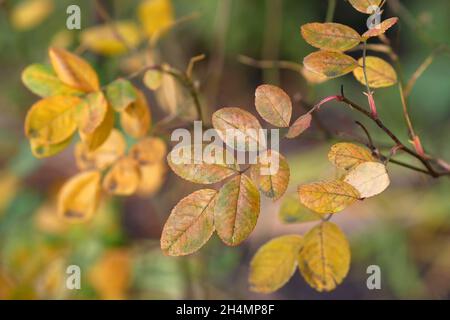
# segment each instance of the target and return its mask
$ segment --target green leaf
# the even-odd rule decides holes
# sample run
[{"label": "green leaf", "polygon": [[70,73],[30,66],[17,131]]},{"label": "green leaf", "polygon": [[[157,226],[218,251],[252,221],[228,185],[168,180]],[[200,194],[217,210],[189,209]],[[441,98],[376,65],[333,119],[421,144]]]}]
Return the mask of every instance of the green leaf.
[{"label": "green leaf", "polygon": [[137,100],[137,94],[136,90],[129,80],[123,79],[117,79],[108,85],[106,89],[106,95],[109,102],[113,109],[117,111],[122,111],[126,109],[129,105]]}]

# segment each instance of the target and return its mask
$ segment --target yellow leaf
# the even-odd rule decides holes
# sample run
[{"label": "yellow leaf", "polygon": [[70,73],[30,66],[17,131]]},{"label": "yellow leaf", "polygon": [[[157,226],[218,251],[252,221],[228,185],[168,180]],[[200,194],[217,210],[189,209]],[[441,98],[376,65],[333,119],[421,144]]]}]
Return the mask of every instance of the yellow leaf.
[{"label": "yellow leaf", "polygon": [[301,223],[322,220],[322,215],[315,212],[311,211],[303,206],[298,199],[298,195],[294,194],[290,194],[284,198],[280,208],[279,215],[280,220],[284,223],[290,224],[291,223]]},{"label": "yellow leaf", "polygon": [[30,139],[30,145],[32,153],[36,158],[43,158],[50,157],[59,153],[65,149],[69,146],[72,140],[72,136],[66,140],[62,142],[55,144],[51,144],[45,143],[41,141],[33,139]]},{"label": "yellow leaf", "polygon": [[137,94],[137,100],[120,113],[120,117],[121,125],[125,132],[131,136],[135,138],[141,138],[145,136],[148,132],[150,128],[151,122],[151,116],[150,109],[147,103],[146,97],[144,95],[141,91],[136,90]]},{"label": "yellow leaf", "polygon": [[44,21],[52,12],[54,8],[53,0],[25,0],[13,7],[11,14],[11,23],[14,28],[22,31],[31,29],[35,27]]},{"label": "yellow leaf", "polygon": [[85,171],[74,176],[65,183],[61,189],[58,196],[58,216],[65,220],[65,221],[77,223],[84,222],[90,220],[97,209],[100,201],[101,190],[100,183],[101,176],[99,171]]},{"label": "yellow leaf", "polygon": [[333,78],[341,76],[346,74],[352,71],[359,66],[356,60],[349,56],[339,52],[317,51],[312,53],[305,57],[303,61],[304,67],[310,71],[317,73],[321,75],[329,78]]},{"label": "yellow leaf", "polygon": [[375,161],[375,158],[371,154],[370,150],[366,148],[350,143],[337,143],[331,147],[328,157],[329,161],[333,163],[337,167],[347,170],[351,169],[361,163]]},{"label": "yellow leaf", "polygon": [[137,47],[141,41],[140,32],[137,25],[131,21],[118,21],[110,24],[99,25],[84,29],[83,30],[80,35],[80,39],[81,45],[98,54],[106,55],[110,56],[123,54],[129,50],[127,49],[133,49]]},{"label": "yellow leaf", "polygon": [[290,172],[288,163],[284,156],[273,150],[267,150],[258,157],[257,164],[251,166],[251,176],[256,185],[258,186],[260,191],[266,196],[273,199],[274,201],[279,199],[285,192],[289,184]]},{"label": "yellow leaf", "polygon": [[300,272],[307,283],[313,288],[320,292],[325,291],[332,291],[341,283],[346,276],[348,272],[350,264],[351,256],[349,244],[345,236],[339,228],[334,224],[330,222],[324,222],[309,231],[303,238],[303,245],[300,251],[298,263]]},{"label": "yellow leaf", "polygon": [[303,241],[302,237],[298,235],[286,235],[271,240],[259,248],[257,252],[252,259],[250,266],[250,270],[249,281],[251,290],[260,293],[270,293],[276,291],[287,283],[294,273],[297,266],[298,255]]},{"label": "yellow leaf", "polygon": [[28,138],[48,144],[58,144],[68,139],[76,131],[79,110],[85,107],[85,103],[80,98],[72,96],[56,96],[42,99],[33,105],[27,114],[25,122],[25,133]]},{"label": "yellow leaf", "polygon": [[145,74],[143,80],[144,84],[150,89],[153,90],[157,90],[162,84],[163,74],[161,71],[157,70],[148,70]]},{"label": "yellow leaf", "polygon": [[83,59],[63,49],[54,47],[49,49],[49,55],[51,63],[59,79],[64,83],[70,86],[83,91],[88,92],[98,91],[100,88],[97,74],[93,68]]},{"label": "yellow leaf", "polygon": [[87,148],[90,152],[94,151],[102,145],[106,141],[110,134],[113,128],[114,124],[114,113],[111,107],[108,105],[106,114],[103,120],[99,126],[97,126],[93,132],[89,134],[86,134],[80,131],[79,132],[81,139]]},{"label": "yellow leaf", "polygon": [[398,18],[396,17],[386,19],[379,24],[375,26],[374,26],[363,34],[362,36],[365,40],[371,37],[375,37],[379,36],[384,33],[390,28],[398,22]]},{"label": "yellow leaf", "polygon": [[145,165],[140,166],[141,177],[139,185],[137,190],[137,194],[144,196],[152,195],[159,191],[163,184],[166,176],[167,171],[167,167],[165,163],[161,161],[157,163]]},{"label": "yellow leaf", "polygon": [[86,135],[91,134],[101,125],[104,120],[108,110],[108,104],[102,92],[98,91],[93,93],[88,94],[85,99],[87,105],[81,110],[78,118],[79,122],[78,126],[81,133],[86,134]]},{"label": "yellow leaf", "polygon": [[50,42],[50,46],[53,47],[65,48],[66,49],[70,47],[71,47],[75,40],[74,37],[74,33],[70,30],[68,30],[64,28],[53,35]]},{"label": "yellow leaf", "polygon": [[130,156],[134,158],[141,165],[148,165],[158,163],[163,161],[166,156],[167,151],[167,147],[165,143],[161,138],[155,137],[148,137],[141,140],[132,147],[129,152]]},{"label": "yellow leaf", "polygon": [[113,109],[119,112],[125,110],[129,106],[136,101],[138,97],[137,93],[137,89],[134,87],[130,81],[122,78],[120,78],[110,83],[106,88],[106,96],[109,103]]},{"label": "yellow leaf", "polygon": [[158,37],[165,31],[173,25],[174,21],[174,15],[171,0],[145,0],[141,2],[138,8],[138,16],[141,23],[148,37],[153,38]]},{"label": "yellow leaf", "polygon": [[310,209],[318,213],[326,214],[329,213],[336,213],[344,209],[360,198],[358,191],[352,186],[346,182],[337,180],[338,181],[322,182],[300,185],[298,189],[301,203]]},{"label": "yellow leaf", "polygon": [[357,46],[361,41],[360,35],[353,29],[343,24],[327,22],[328,23],[309,23],[302,26],[301,31],[302,37],[311,45],[322,50],[343,52]]},{"label": "yellow leaf", "polygon": [[180,201],[173,209],[163,229],[161,239],[161,248],[164,253],[173,256],[180,256],[190,254],[200,249],[209,239],[214,231],[214,207],[216,199],[217,191],[210,189],[202,189],[191,194]]},{"label": "yellow leaf", "polygon": [[[391,86],[397,83],[397,75],[393,67],[387,62],[380,58],[372,56],[368,56],[366,59],[366,72],[368,81],[370,87],[374,88],[378,88]],[[355,77],[361,84],[366,85],[363,68],[363,57],[358,60],[359,67],[353,70],[353,73]]]},{"label": "yellow leaf", "polygon": [[381,193],[389,186],[390,180],[384,165],[378,162],[365,162],[358,165],[351,170],[346,176],[344,180],[346,182],[353,186],[360,193],[360,197],[365,198],[371,197]]},{"label": "yellow leaf", "polygon": [[174,148],[167,157],[168,164],[173,171],[175,173],[182,178],[191,182],[202,184],[211,184],[219,182],[239,172],[239,166],[234,158],[232,159],[232,163],[228,163],[225,155],[220,155],[216,153],[214,158],[210,159],[204,159],[205,149],[203,145],[187,145],[185,146],[179,146]]},{"label": "yellow leaf", "polygon": [[266,148],[266,143],[265,139],[261,134],[262,128],[258,120],[250,113],[240,108],[232,107],[226,107],[228,108],[223,108],[215,112],[212,117],[212,123],[222,140],[231,148],[241,151],[254,151]]},{"label": "yellow leaf", "polygon": [[299,117],[290,127],[285,137],[289,139],[292,139],[297,137],[310,127],[312,119],[310,112]]},{"label": "yellow leaf", "polygon": [[132,260],[129,252],[125,249],[110,249],[103,253],[103,254],[100,258],[90,269],[88,274],[89,282],[94,288],[99,295],[101,299],[113,299],[111,300],[125,299],[131,281],[132,271]]},{"label": "yellow leaf", "polygon": [[140,179],[141,178],[140,173],[139,167],[136,161],[129,157],[124,157],[117,161],[106,175],[103,181],[103,188],[111,194],[124,196],[129,195],[135,193],[139,185]]},{"label": "yellow leaf", "polygon": [[305,79],[305,80],[311,84],[319,84],[324,82],[328,80],[328,77],[327,77],[323,75],[309,70],[304,67],[302,67],[300,72],[301,74]]},{"label": "yellow leaf", "polygon": [[237,246],[248,237],[256,225],[260,210],[260,196],[258,190],[247,176],[240,174],[229,181],[220,189],[214,211],[214,221],[217,233],[223,242],[230,246]]},{"label": "yellow leaf", "polygon": [[64,84],[61,80],[59,80],[53,70],[48,66],[40,64],[32,64],[25,69],[22,74],[22,81],[28,89],[37,95],[42,97],[59,96],[81,95],[83,93],[76,89]]},{"label": "yellow leaf", "polygon": [[360,12],[367,14],[372,14],[374,10],[372,8],[379,7],[382,1],[383,0],[349,0],[349,2],[354,8]]},{"label": "yellow leaf", "polygon": [[292,103],[290,97],[281,89],[275,86],[269,85],[261,85],[256,89],[255,96],[255,105],[258,112],[264,120],[275,126],[280,127],[288,127],[290,122],[292,111]]},{"label": "yellow leaf", "polygon": [[126,148],[127,147],[125,139],[120,131],[113,129],[105,142],[98,148],[94,151],[90,152],[85,144],[82,142],[77,143],[75,147],[75,157],[77,165],[80,170],[95,169],[103,170],[110,166],[125,154]]}]

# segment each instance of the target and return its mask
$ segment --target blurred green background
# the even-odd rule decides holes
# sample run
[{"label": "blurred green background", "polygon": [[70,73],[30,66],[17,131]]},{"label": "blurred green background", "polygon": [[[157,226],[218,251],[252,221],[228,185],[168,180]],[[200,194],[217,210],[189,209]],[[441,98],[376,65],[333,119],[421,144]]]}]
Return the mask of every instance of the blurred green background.
[{"label": "blurred green background", "polygon": [[[21,1],[0,1],[0,299],[107,298],[167,299],[192,298],[359,299],[450,298],[450,186],[448,178],[433,179],[403,168],[389,165],[392,184],[382,195],[353,206],[334,218],[350,238],[352,249],[352,265],[348,276],[334,292],[318,294],[297,275],[282,289],[270,296],[249,292],[247,281],[249,260],[261,244],[278,235],[305,232],[311,225],[284,225],[277,219],[280,202],[265,201],[256,229],[250,238],[237,248],[228,248],[215,237],[199,252],[189,257],[175,258],[164,256],[158,247],[161,227],[173,206],[194,187],[170,173],[159,192],[150,197],[114,198],[104,204],[92,222],[81,226],[68,226],[56,220],[53,203],[56,192],[61,183],[76,172],[73,150],[69,149],[51,159],[39,160],[33,157],[23,133],[23,124],[26,112],[37,99],[20,82],[21,71],[29,64],[46,61],[48,48],[58,34],[69,33],[65,42],[72,51],[79,47],[78,30],[66,32],[66,9],[69,4],[79,4],[82,14],[82,29],[101,23],[92,1],[54,1],[54,8],[44,20],[29,30],[18,30],[11,22],[11,14]],[[342,83],[348,96],[365,106],[364,88],[350,75],[315,86],[308,85],[299,73],[277,69],[262,70],[239,63],[238,56],[244,55],[258,59],[285,60],[301,63],[303,57],[315,50],[300,37],[300,26],[305,23],[325,20],[329,1],[283,0],[172,0],[177,19],[189,17],[168,32],[158,43],[161,59],[175,67],[184,68],[191,57],[204,53],[208,57],[195,68],[203,95],[203,101],[209,113],[224,106],[240,106],[254,112],[253,97],[255,87],[265,82],[279,85],[298,101],[294,107],[294,117],[304,113],[303,103],[313,103],[328,95],[338,94]],[[383,17],[400,16],[400,23],[387,33],[397,54],[406,80],[438,45],[450,45],[450,1],[388,0]],[[409,107],[416,130],[429,153],[443,159],[450,159],[450,89],[449,85],[450,55],[445,53],[437,56],[418,81],[409,100]],[[334,175],[326,155],[333,141],[323,139],[323,134],[315,125],[310,132],[295,140],[281,143],[291,166],[290,191],[294,193],[298,184]],[[381,144],[389,143],[385,136],[369,123],[340,105],[332,103],[321,111],[321,120],[329,131],[364,136],[354,124],[355,119],[361,119]],[[404,142],[408,139],[397,87],[376,90],[375,96],[381,118]],[[123,62],[129,55],[106,57],[87,52],[82,55],[91,62],[104,84],[125,73]],[[345,0],[338,0],[333,21],[347,24],[364,33],[366,15],[356,12]],[[104,0],[104,4],[114,19],[136,19],[136,9],[140,1]],[[69,291],[60,286],[66,279],[65,269],[70,263],[82,267],[82,290]],[[366,267],[379,264],[382,274],[382,289],[370,291],[366,286]],[[164,116],[152,94],[147,91],[155,122]]]}]

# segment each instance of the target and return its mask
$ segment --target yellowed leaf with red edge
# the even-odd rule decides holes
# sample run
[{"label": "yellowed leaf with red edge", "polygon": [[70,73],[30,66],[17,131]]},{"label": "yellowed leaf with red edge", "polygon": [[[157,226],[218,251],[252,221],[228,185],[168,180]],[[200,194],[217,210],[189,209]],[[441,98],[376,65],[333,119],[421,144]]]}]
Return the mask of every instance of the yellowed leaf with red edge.
[{"label": "yellowed leaf with red edge", "polygon": [[32,153],[36,158],[44,158],[53,156],[59,153],[65,149],[69,146],[72,140],[72,136],[66,140],[62,142],[55,144],[50,144],[33,139],[29,139]]},{"label": "yellowed leaf with red edge", "polygon": [[106,96],[109,103],[113,109],[119,112],[124,110],[138,99],[138,92],[136,88],[132,84],[128,79],[120,78],[107,85],[106,90]]},{"label": "yellowed leaf with red edge", "polygon": [[298,257],[298,263],[300,272],[304,279],[311,287],[320,292],[325,291],[332,291],[341,283],[346,276],[350,267],[351,255],[349,243],[345,236],[338,226],[330,222],[323,222],[306,233],[303,238],[303,244]]},{"label": "yellowed leaf with red edge", "polygon": [[29,30],[37,26],[41,23],[51,14],[54,9],[54,4],[53,0],[25,0],[18,3],[12,8],[11,13],[11,23],[13,27],[17,30],[22,31]]},{"label": "yellowed leaf with red edge", "polygon": [[158,37],[165,31],[171,27],[174,23],[174,12],[172,4],[170,0],[145,0],[141,2],[138,8],[138,16],[140,21],[147,36],[154,39]]},{"label": "yellowed leaf with red edge", "polygon": [[346,74],[352,71],[359,66],[358,65],[357,61],[351,57],[345,54],[338,52],[321,51],[317,51],[310,54],[304,58],[303,63],[305,68],[313,72],[320,74],[329,78],[333,78],[341,76]]},{"label": "yellowed leaf with red edge", "polygon": [[86,146],[89,152],[95,151],[98,148],[106,141],[110,134],[113,128],[114,124],[114,113],[111,107],[108,105],[106,114],[103,120],[99,126],[90,134],[85,134],[79,130],[79,132],[81,139]]},{"label": "yellowed leaf with red edge", "polygon": [[273,150],[268,150],[259,155],[256,165],[252,165],[250,170],[251,176],[256,185],[264,195],[274,200],[278,200],[285,192],[289,184],[290,172],[289,166],[284,156]]},{"label": "yellowed leaf with red edge", "polygon": [[349,3],[357,10],[362,13],[367,14],[371,14],[373,13],[375,8],[379,7],[381,3],[384,0],[349,0]]},{"label": "yellowed leaf with red edge", "polygon": [[297,267],[298,255],[304,239],[299,235],[285,235],[271,240],[260,247],[252,259],[250,265],[250,271],[249,278],[250,290],[261,293],[271,293],[281,288],[287,283],[294,273]]},{"label": "yellowed leaf with red edge", "polygon": [[337,143],[332,146],[328,154],[328,160],[336,166],[343,169],[347,170],[351,169],[359,164],[366,162],[371,162],[376,160],[372,155],[369,149],[352,143]]},{"label": "yellowed leaf with red edge", "polygon": [[137,194],[144,196],[152,195],[159,191],[164,183],[167,172],[167,167],[165,163],[161,161],[156,163],[144,165],[140,166],[141,177],[139,185],[137,190]]},{"label": "yellowed leaf with red edge", "polygon": [[220,154],[218,149],[214,157],[206,160],[204,156],[206,153],[204,145],[187,145],[185,146],[177,146],[171,151],[167,157],[168,163],[173,172],[182,178],[188,181],[201,184],[211,184],[219,182],[239,172],[239,167],[233,155],[232,159],[226,159],[226,154]]},{"label": "yellowed leaf with red edge", "polygon": [[263,119],[273,125],[279,127],[288,127],[290,122],[292,111],[292,103],[290,97],[283,90],[278,87],[271,85],[261,85],[256,89],[255,96],[255,105],[258,112]]},{"label": "yellowed leaf with red edge", "polygon": [[384,164],[377,162],[365,162],[360,164],[355,167],[345,176],[344,181],[353,186],[359,193],[361,198],[366,198],[374,196],[379,194],[385,190],[390,184],[390,180]]},{"label": "yellowed leaf with red edge", "polygon": [[130,149],[129,154],[132,157],[141,165],[147,165],[162,162],[166,156],[167,152],[167,147],[165,141],[158,137],[148,137],[140,140]]},{"label": "yellowed leaf with red edge", "polygon": [[125,154],[126,148],[127,147],[125,139],[120,131],[114,128],[104,143],[94,151],[90,152],[85,144],[82,141],[76,144],[74,153],[77,165],[80,170],[96,169],[103,170],[110,166]]},{"label": "yellowed leaf with red edge", "polygon": [[215,112],[212,117],[212,124],[223,141],[231,148],[241,151],[254,151],[264,149],[266,145],[265,137],[261,136],[262,127],[257,119],[250,113],[240,108],[234,107],[226,107]]},{"label": "yellowed leaf with red edge", "polygon": [[150,109],[147,103],[147,101],[143,93],[137,90],[137,98],[135,102],[130,105],[120,113],[120,119],[121,125],[125,132],[131,136],[135,138],[141,138],[145,136],[148,132],[150,128],[151,122],[151,116]]},{"label": "yellowed leaf with red edge", "polygon": [[64,49],[53,47],[49,49],[49,55],[52,66],[58,77],[62,82],[70,86],[85,92],[89,92],[98,91],[100,88],[98,77],[94,69],[82,58]]},{"label": "yellowed leaf with red edge", "polygon": [[299,117],[290,127],[286,135],[285,136],[286,138],[291,139],[298,137],[300,135],[310,127],[312,119],[310,112]]},{"label": "yellowed leaf with red edge", "polygon": [[216,199],[217,191],[210,189],[203,189],[194,192],[181,200],[173,209],[163,228],[161,239],[161,248],[165,254],[172,256],[181,256],[188,255],[197,251],[209,240],[214,231],[214,208]]},{"label": "yellowed leaf with red edge", "polygon": [[80,113],[78,118],[79,122],[78,126],[80,131],[85,134],[92,134],[102,123],[107,113],[108,109],[108,104],[102,92],[98,91],[93,93],[88,94],[85,98],[86,106],[80,110]]},{"label": "yellowed leaf with red edge", "polygon": [[360,198],[359,192],[351,185],[343,181],[337,180],[336,181],[318,182],[300,185],[298,191],[301,203],[309,209],[321,214],[336,213],[343,210]]},{"label": "yellowed leaf with red edge", "polygon": [[141,177],[138,163],[130,157],[123,157],[116,162],[109,171],[106,175],[103,180],[103,187],[108,193],[116,195],[124,196],[134,194],[138,188]]},{"label": "yellowed leaf with red edge", "polygon": [[66,140],[73,135],[77,127],[78,111],[85,107],[85,102],[79,98],[74,96],[56,96],[42,99],[35,103],[28,112],[25,121],[25,133],[28,138],[48,144],[58,144]]},{"label": "yellowed leaf with red edge", "polygon": [[[382,59],[374,56],[366,56],[366,73],[370,88],[378,88],[391,86],[397,83],[397,75],[395,70],[389,63]],[[366,85],[363,68],[363,57],[358,60],[359,67],[353,70],[353,73],[355,77],[361,84]]]},{"label": "yellowed leaf with red edge", "polygon": [[217,233],[224,243],[230,246],[237,246],[248,237],[256,225],[260,210],[260,195],[257,188],[249,178],[245,175],[241,174],[228,181],[220,190],[217,199],[216,205],[214,211],[214,221]]},{"label": "yellowed leaf with red edge", "polygon": [[96,25],[96,26],[85,28],[81,31],[80,38],[81,45],[98,54],[110,56],[119,55],[125,53],[130,49],[136,48],[139,44],[141,40],[140,31],[137,25],[131,21],[116,21],[111,24]]},{"label": "yellowed leaf with red edge", "polygon": [[361,41],[361,36],[352,28],[342,24],[328,22],[326,23],[308,23],[301,26],[301,33],[303,38],[311,45],[322,50],[344,52],[358,45]]},{"label": "yellowed leaf with red edge", "polygon": [[383,34],[394,25],[398,22],[398,18],[396,17],[386,19],[379,24],[373,27],[367,31],[361,36],[365,39],[366,39],[379,36]]},{"label": "yellowed leaf with red edge", "polygon": [[101,299],[111,300],[126,299],[127,297],[127,291],[130,286],[132,278],[132,258],[130,252],[124,248],[107,249],[90,268],[88,274],[89,282],[95,290]]},{"label": "yellowed leaf with red edge", "polygon": [[59,192],[57,210],[58,212],[58,216],[68,222],[79,223],[90,220],[97,209],[100,201],[101,191],[100,181],[101,176],[99,171],[87,171],[78,174],[69,179],[62,187]]},{"label": "yellowed leaf with red edge", "polygon": [[41,64],[32,64],[25,69],[22,73],[22,81],[27,88],[31,91],[37,95],[41,97],[60,96],[81,95],[83,92],[75,88],[73,88],[63,83],[56,75],[50,66],[45,65]]}]

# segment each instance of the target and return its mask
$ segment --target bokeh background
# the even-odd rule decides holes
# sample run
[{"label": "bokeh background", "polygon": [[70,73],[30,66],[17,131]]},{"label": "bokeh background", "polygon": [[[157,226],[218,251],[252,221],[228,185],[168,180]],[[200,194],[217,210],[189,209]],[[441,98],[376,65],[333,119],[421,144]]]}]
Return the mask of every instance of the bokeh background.
[{"label": "bokeh background", "polygon": [[[190,257],[176,258],[164,256],[158,246],[161,229],[172,207],[184,196],[198,188],[169,173],[157,192],[151,195],[107,199],[91,222],[84,225],[69,226],[56,217],[54,204],[57,191],[63,182],[77,171],[72,147],[52,158],[41,160],[33,158],[23,132],[25,113],[37,98],[21,84],[21,71],[30,63],[47,61],[47,50],[50,45],[60,45],[79,51],[79,30],[68,31],[65,26],[67,5],[79,4],[82,14],[82,29],[103,23],[92,1],[53,0],[53,8],[41,20],[25,28],[13,22],[12,15],[22,1],[0,0],[0,295],[0,299],[94,299],[98,298],[151,299],[247,299],[251,298],[298,299],[398,299],[418,298],[450,299],[450,186],[448,178],[433,179],[407,169],[389,165],[392,184],[382,195],[353,206],[333,217],[351,239],[352,263],[348,277],[334,292],[318,294],[296,274],[284,288],[271,295],[260,295],[249,291],[247,282],[249,261],[261,244],[278,235],[305,232],[312,224],[282,224],[277,216],[281,201],[263,200],[259,221],[253,235],[238,248],[228,248],[214,236],[203,249]],[[299,73],[290,70],[260,69],[240,63],[238,56],[245,55],[256,59],[285,60],[300,63],[303,57],[314,50],[300,36],[299,28],[304,23],[325,20],[328,1],[284,0],[172,0],[175,15],[181,22],[165,34],[158,44],[159,59],[183,70],[191,57],[204,53],[207,58],[196,66],[195,75],[202,92],[202,102],[210,114],[222,106],[240,106],[255,113],[253,103],[254,90],[261,83],[279,84],[295,99],[294,117],[304,113],[306,105],[338,92],[342,83],[349,97],[365,105],[364,88],[350,75],[318,85],[309,85]],[[383,17],[400,16],[400,23],[387,34],[400,58],[404,77],[408,79],[421,62],[438,46],[450,43],[450,1],[388,0]],[[414,125],[428,153],[450,160],[450,89],[449,85],[450,55],[444,53],[437,56],[415,85],[409,104]],[[298,184],[335,175],[326,155],[335,138],[329,139],[317,125],[298,139],[281,143],[281,148],[287,155],[291,168],[290,193],[294,193]],[[321,122],[328,132],[340,134],[339,141],[345,141],[347,136],[363,136],[353,120],[360,119],[367,125],[376,140],[389,146],[389,140],[367,121],[338,104],[331,104],[320,112]],[[143,66],[139,60],[129,54],[107,57],[81,50],[83,56],[90,61],[104,84]],[[375,95],[381,119],[406,142],[408,138],[396,86],[377,90]],[[363,33],[366,16],[357,12],[344,0],[338,0],[333,21],[348,24]],[[102,0],[113,20],[137,20],[136,11],[140,1]],[[71,264],[80,265],[82,272],[82,290],[65,290],[66,267]],[[370,291],[366,286],[366,267],[379,264],[382,274],[382,289]],[[148,89],[146,90],[155,122],[164,117],[164,108]]]}]

